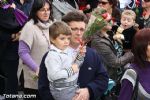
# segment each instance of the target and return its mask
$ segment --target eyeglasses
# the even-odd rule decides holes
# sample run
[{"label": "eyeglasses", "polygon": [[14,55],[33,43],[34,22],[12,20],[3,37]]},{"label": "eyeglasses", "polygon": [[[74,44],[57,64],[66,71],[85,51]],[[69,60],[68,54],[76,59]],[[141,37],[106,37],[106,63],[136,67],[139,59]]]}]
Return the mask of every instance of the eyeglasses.
[{"label": "eyeglasses", "polygon": [[110,2],[99,1],[99,4],[105,5]]},{"label": "eyeglasses", "polygon": [[78,29],[80,28],[71,28],[72,31],[76,32],[81,31],[79,32],[84,32],[86,30],[83,28]]}]

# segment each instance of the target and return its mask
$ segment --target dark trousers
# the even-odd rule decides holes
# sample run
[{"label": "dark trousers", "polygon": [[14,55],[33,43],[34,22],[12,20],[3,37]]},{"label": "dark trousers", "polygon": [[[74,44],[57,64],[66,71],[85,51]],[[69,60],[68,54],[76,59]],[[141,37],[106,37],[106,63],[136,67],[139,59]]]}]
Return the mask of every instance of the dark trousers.
[{"label": "dark trousers", "polygon": [[[4,91],[4,90],[5,84],[4,86],[5,82],[5,78],[1,72],[0,73],[0,95],[3,95]],[[1,71],[1,70],[0,69],[0,71]]]},{"label": "dark trousers", "polygon": [[18,91],[23,91],[24,87],[24,74],[22,69],[21,74],[18,80],[19,80],[18,87]]},{"label": "dark trousers", "polygon": [[18,92],[18,83],[17,74],[18,64],[18,60],[11,60],[13,61],[9,60],[1,60],[0,63],[0,75],[4,76],[5,77],[0,79],[3,81],[0,81],[0,86],[1,94],[5,94],[3,93],[8,94],[17,94]]}]

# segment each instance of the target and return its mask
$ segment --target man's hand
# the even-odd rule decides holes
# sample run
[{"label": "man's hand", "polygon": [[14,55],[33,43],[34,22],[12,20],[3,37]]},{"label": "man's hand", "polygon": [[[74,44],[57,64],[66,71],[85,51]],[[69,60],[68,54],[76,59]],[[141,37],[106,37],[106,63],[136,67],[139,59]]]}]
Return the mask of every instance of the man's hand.
[{"label": "man's hand", "polygon": [[77,64],[73,64],[72,67],[72,68],[74,72],[75,73],[79,72],[79,68]]},{"label": "man's hand", "polygon": [[90,95],[88,89],[89,88],[81,88],[83,89],[79,89],[77,90],[75,95],[72,100],[89,100]]},{"label": "man's hand", "polygon": [[85,56],[86,50],[86,46],[79,46],[79,53],[81,56]]}]

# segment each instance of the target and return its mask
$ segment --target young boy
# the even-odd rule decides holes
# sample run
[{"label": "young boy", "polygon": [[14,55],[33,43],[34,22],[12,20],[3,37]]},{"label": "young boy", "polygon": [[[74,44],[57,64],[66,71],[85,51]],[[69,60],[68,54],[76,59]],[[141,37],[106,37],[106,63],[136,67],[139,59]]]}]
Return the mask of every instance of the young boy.
[{"label": "young boy", "polygon": [[135,22],[136,15],[134,11],[130,10],[125,10],[122,12],[121,19],[121,24],[117,29],[116,33],[113,37],[114,39],[118,41],[123,48],[123,49],[127,50],[131,49],[132,43],[133,38],[137,30],[136,29],[138,26]]},{"label": "young boy", "polygon": [[71,100],[75,94],[75,92],[78,86],[77,84],[77,80],[80,66],[83,62],[85,54],[85,50],[86,51],[84,47],[79,48],[79,52],[77,55],[73,55],[70,51],[71,50],[69,47],[70,42],[71,30],[69,26],[65,23],[61,21],[57,21],[52,24],[49,30],[50,39],[52,44],[45,60],[45,64],[47,71],[47,75],[49,82],[50,90],[55,100]]}]

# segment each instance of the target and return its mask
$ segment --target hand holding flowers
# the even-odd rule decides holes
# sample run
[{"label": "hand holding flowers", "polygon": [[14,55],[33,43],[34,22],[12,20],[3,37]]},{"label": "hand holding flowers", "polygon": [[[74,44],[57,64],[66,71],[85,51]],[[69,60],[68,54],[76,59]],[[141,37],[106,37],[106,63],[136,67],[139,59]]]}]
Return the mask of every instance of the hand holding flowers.
[{"label": "hand holding flowers", "polygon": [[91,16],[88,23],[86,30],[84,34],[84,41],[87,41],[85,43],[91,40],[91,39],[93,35],[94,34],[99,31],[105,26],[107,25],[108,21],[112,20],[112,18],[110,14],[105,10],[101,8],[96,8],[96,10],[95,8],[93,12],[92,10]]}]

